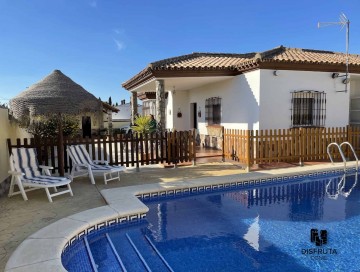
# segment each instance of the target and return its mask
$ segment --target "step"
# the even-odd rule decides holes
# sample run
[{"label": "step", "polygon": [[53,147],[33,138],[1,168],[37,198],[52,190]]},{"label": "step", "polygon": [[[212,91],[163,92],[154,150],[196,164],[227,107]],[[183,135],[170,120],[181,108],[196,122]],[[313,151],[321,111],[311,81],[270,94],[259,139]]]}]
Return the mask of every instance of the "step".
[{"label": "step", "polygon": [[[85,244],[85,240],[81,239],[74,244],[72,246],[69,250],[64,253],[65,256],[61,256],[63,260],[67,260],[67,262],[63,262],[63,265],[67,271],[94,271],[91,264],[91,261],[90,256],[93,254],[89,254]],[[81,262],[74,261],[72,260],[85,260]]]},{"label": "step", "polygon": [[126,234],[140,253],[142,257],[152,271],[156,272],[157,271],[173,271],[170,266],[151,240],[151,239],[139,230],[131,230]]},{"label": "step", "polygon": [[93,270],[96,272],[114,272],[125,271],[121,265],[119,261],[118,257],[114,251],[110,242],[105,234],[100,235],[88,241],[85,236],[85,242],[90,251],[91,255],[90,259],[92,259],[91,263],[93,264]]},{"label": "step", "polygon": [[138,254],[126,236],[126,233],[120,232],[112,232],[108,233],[109,240],[111,240],[114,247],[117,253],[117,254],[122,261],[124,267],[129,271],[139,272],[143,272],[148,271],[143,263],[139,257]]}]

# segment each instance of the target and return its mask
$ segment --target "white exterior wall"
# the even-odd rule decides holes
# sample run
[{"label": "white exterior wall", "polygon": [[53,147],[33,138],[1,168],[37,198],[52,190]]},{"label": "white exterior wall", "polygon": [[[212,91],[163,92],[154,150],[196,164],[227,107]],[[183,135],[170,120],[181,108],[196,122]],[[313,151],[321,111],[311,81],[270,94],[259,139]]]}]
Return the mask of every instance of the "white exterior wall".
[{"label": "white exterior wall", "polygon": [[259,118],[260,124],[259,129],[282,129],[291,127],[291,92],[304,90],[319,91],[325,91],[327,100],[326,107],[326,112],[325,127],[342,127],[348,125],[349,113],[349,96],[350,92],[336,92],[346,89],[341,78],[333,79],[330,72],[296,71],[278,70],[278,76],[273,75],[273,70],[260,70],[260,77],[261,78],[260,87],[261,91],[260,96],[260,114]]},{"label": "white exterior wall", "polygon": [[[222,124],[225,128],[258,130],[259,129],[286,129],[291,127],[291,92],[304,90],[319,91],[325,91],[327,100],[326,105],[326,112],[325,127],[343,127],[349,124],[349,105],[350,91],[346,92],[337,92],[345,89],[345,85],[342,82],[342,78],[333,79],[330,72],[295,71],[279,70],[277,76],[272,75],[274,70],[256,70],[229,79],[185,91],[178,91],[175,95],[169,94],[167,109],[167,128],[175,128],[178,130],[189,130],[191,127],[190,103],[197,103],[197,112],[201,109],[201,117],[198,117],[198,129],[200,134],[208,135],[205,120],[205,99],[212,97],[222,97],[222,117],[221,115]],[[178,119],[176,115],[180,107],[183,117]],[[172,114],[168,115],[170,109]],[[352,88],[355,84],[356,83],[352,83]]]},{"label": "white exterior wall", "polygon": [[9,176],[8,171],[10,170],[9,161],[9,156],[7,143],[7,139],[10,138],[13,144],[14,142],[15,144],[16,138],[31,138],[32,136],[23,129],[19,127],[16,123],[10,123],[8,115],[8,109],[0,108],[0,127],[1,125],[0,134],[0,184]]},{"label": "white exterior wall", "polygon": [[[173,92],[169,92],[168,99],[168,107],[166,107],[166,112],[167,120],[169,120],[169,123],[167,123],[167,128],[174,129],[179,130],[177,131],[185,130],[189,130],[190,128],[190,111],[189,98],[188,91],[175,91],[175,93]],[[177,115],[179,111],[183,114],[181,118],[177,117]],[[172,105],[171,114],[169,114],[170,105]],[[169,125],[172,123],[172,126]]]},{"label": "white exterior wall", "polygon": [[165,113],[166,119],[166,124],[165,128],[167,129],[171,129],[174,127],[173,116],[174,113],[173,102],[174,95],[172,91],[169,91],[168,93],[168,97],[166,101]]},{"label": "white exterior wall", "polygon": [[[198,123],[198,129],[200,134],[207,134],[205,119],[205,99],[213,97],[222,97],[222,117],[221,115],[222,124],[225,128],[242,129],[258,129],[259,121],[259,88],[260,84],[259,75],[260,71],[253,71],[233,78],[186,91],[179,91],[173,96],[169,94],[167,111],[168,113],[173,103],[173,115],[168,117],[167,123],[169,128],[171,128],[171,118],[175,128],[179,130],[189,130],[191,122],[190,108],[192,103],[197,103],[197,108],[196,115],[201,110],[201,117],[197,117]],[[182,114],[182,118],[177,118],[177,112],[180,107]]]}]

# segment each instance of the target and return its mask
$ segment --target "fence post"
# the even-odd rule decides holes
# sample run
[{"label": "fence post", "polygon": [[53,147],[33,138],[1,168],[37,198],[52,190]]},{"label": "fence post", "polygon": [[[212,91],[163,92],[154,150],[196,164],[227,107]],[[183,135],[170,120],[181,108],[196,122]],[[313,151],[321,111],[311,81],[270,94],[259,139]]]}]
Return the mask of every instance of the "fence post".
[{"label": "fence post", "polygon": [[[135,140],[135,149],[136,157],[135,155],[136,159],[136,172],[139,172],[140,171],[139,162],[139,137],[138,133],[136,133]],[[141,137],[142,139],[142,135],[141,133]],[[132,152],[133,154],[133,151]]]},{"label": "fence post", "polygon": [[192,144],[191,142],[193,157],[193,161],[192,165],[195,166],[196,164],[196,131],[197,130],[193,129],[192,134]]},{"label": "fence post", "polygon": [[[346,128],[347,131],[346,132],[347,136],[346,134],[347,138],[346,136],[347,143],[348,141],[353,147],[352,138],[352,129],[350,125],[349,124]],[[350,150],[351,149],[347,148],[347,157],[350,158]]]},{"label": "fence post", "polygon": [[63,134],[62,117],[60,112],[58,115],[58,144],[57,142],[58,148],[58,154],[57,152],[58,158],[58,168],[59,176],[64,177],[64,145]]},{"label": "fence post", "polygon": [[225,133],[224,133],[225,131],[224,126],[222,126],[222,133],[221,131],[222,139],[222,162],[225,162],[225,135],[224,137]]},{"label": "fence post", "polygon": [[251,162],[250,155],[250,130],[246,130],[246,168],[246,172],[250,172],[250,160]]},{"label": "fence post", "polygon": [[178,146],[179,142],[175,139],[179,138],[177,137],[178,133],[176,130],[174,130],[171,138],[172,146],[172,150],[173,158],[174,168],[177,168],[178,156]]},{"label": "fence post", "polygon": [[304,164],[302,156],[303,156],[305,152],[304,153],[305,149],[305,141],[303,137],[306,135],[306,131],[305,133],[302,133],[302,128],[299,128],[299,166],[303,166]]}]

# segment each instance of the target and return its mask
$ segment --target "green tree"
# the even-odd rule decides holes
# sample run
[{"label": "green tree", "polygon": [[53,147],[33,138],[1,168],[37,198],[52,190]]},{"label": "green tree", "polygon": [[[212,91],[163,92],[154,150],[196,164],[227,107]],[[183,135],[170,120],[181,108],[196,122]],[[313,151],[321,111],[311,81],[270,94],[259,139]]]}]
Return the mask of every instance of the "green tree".
[{"label": "green tree", "polygon": [[108,100],[108,104],[112,106],[112,100],[111,95]]}]

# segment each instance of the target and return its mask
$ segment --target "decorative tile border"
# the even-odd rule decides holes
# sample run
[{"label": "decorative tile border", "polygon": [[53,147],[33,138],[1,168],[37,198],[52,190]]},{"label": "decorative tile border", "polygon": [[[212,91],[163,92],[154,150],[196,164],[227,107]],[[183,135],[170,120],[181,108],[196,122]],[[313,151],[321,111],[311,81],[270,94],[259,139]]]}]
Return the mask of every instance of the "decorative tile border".
[{"label": "decorative tile border", "polygon": [[[175,189],[171,189],[167,191],[154,192],[141,194],[135,196],[144,202],[156,200],[167,197],[169,198],[200,194],[204,193],[220,191],[239,188],[245,189],[254,186],[264,186],[274,184],[290,182],[297,182],[303,179],[316,177],[317,178],[329,176],[331,175],[344,173],[343,169],[338,169],[334,170],[331,170],[314,172],[302,174],[285,175],[283,176],[271,178],[262,178],[253,180],[253,179],[242,181],[238,181],[236,182],[232,181],[211,185],[201,185],[187,188]],[[356,173],[356,168],[349,168],[345,173]]]},{"label": "decorative tile border", "polygon": [[96,231],[100,230],[113,226],[117,224],[122,224],[138,222],[146,217],[146,216],[145,212],[144,214],[136,214],[113,218],[107,220],[96,224],[83,230],[71,238],[65,245],[62,251],[63,254],[69,247],[70,246],[79,240],[85,235],[87,235],[91,234]]}]

